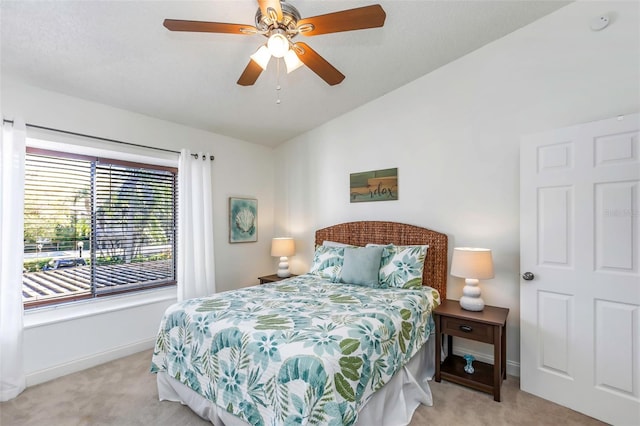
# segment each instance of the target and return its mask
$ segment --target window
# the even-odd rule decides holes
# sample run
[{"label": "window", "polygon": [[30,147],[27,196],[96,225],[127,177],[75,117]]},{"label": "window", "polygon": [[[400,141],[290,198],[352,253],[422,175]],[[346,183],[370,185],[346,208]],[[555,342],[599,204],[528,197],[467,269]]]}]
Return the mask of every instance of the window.
[{"label": "window", "polygon": [[23,300],[26,307],[175,284],[177,170],[173,168],[113,160],[28,148],[26,157],[25,178],[23,288]]}]

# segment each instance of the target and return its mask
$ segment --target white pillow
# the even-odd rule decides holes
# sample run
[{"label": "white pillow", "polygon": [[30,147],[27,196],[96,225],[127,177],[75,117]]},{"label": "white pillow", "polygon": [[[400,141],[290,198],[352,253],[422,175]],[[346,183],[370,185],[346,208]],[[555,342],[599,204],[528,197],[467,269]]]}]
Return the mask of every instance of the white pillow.
[{"label": "white pillow", "polygon": [[324,240],[322,244],[323,246],[332,247],[355,247],[351,245],[343,243],[325,240]]}]

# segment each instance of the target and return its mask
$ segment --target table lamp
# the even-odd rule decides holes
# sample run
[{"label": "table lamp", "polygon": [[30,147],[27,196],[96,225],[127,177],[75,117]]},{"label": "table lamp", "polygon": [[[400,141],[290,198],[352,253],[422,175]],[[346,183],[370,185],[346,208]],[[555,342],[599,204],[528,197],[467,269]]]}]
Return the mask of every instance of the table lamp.
[{"label": "table lamp", "polygon": [[287,257],[295,254],[295,243],[292,237],[281,237],[279,238],[273,238],[271,248],[271,256],[280,257],[279,268],[276,276],[284,278],[291,276]]},{"label": "table lamp", "polygon": [[460,247],[454,249],[451,268],[451,275],[458,277],[465,278],[465,285],[463,289],[463,295],[459,302],[461,307],[466,310],[473,311],[482,311],[484,308],[484,302],[481,296],[481,291],[477,284],[480,279],[489,279],[494,278],[494,272],[491,249],[479,248]]}]

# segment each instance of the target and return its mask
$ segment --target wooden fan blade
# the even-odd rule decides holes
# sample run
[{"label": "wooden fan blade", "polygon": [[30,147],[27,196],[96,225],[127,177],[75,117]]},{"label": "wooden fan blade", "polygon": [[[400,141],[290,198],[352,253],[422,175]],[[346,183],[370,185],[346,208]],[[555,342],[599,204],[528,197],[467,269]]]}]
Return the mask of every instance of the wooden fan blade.
[{"label": "wooden fan blade", "polygon": [[262,72],[263,70],[255,61],[251,60],[250,61],[237,82],[238,85],[247,86],[253,85]]},{"label": "wooden fan blade", "polygon": [[335,85],[340,83],[344,80],[345,76],[305,43],[300,42],[296,44],[296,48],[294,51],[302,62],[326,82],[330,85]]},{"label": "wooden fan blade", "polygon": [[373,5],[352,9],[306,18],[298,21],[298,28],[311,24],[314,28],[304,31],[302,29],[300,33],[306,36],[313,36],[323,34],[355,30],[379,27],[384,25],[386,14],[380,5]]},{"label": "wooden fan blade", "polygon": [[198,21],[181,20],[165,19],[163,25],[168,29],[172,31],[201,32],[219,33],[238,34],[256,34],[257,30],[256,28],[250,25],[212,22]]},{"label": "wooden fan blade", "polygon": [[276,15],[276,20],[281,22],[283,17],[281,5],[279,0],[258,0],[259,6],[261,10],[263,16],[267,17],[271,16],[268,11],[269,7],[273,9]]}]

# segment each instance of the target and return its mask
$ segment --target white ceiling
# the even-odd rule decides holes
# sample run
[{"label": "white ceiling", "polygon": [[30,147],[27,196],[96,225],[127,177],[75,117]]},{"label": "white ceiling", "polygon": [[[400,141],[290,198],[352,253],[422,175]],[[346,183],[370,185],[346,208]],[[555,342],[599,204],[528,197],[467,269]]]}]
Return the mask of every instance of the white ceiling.
[{"label": "white ceiling", "polygon": [[[290,74],[280,73],[280,105],[276,104],[277,68],[273,59],[254,86],[242,87],[236,84],[251,55],[266,40],[261,36],[169,32],[162,24],[165,18],[253,24],[257,5],[256,0],[146,1],[1,1],[1,72],[43,88],[260,144],[274,146],[385,94],[531,22],[567,4],[563,1],[397,1],[379,1],[388,16],[382,28],[306,37],[298,36],[342,72],[347,78],[339,85],[330,87],[305,66]],[[291,0],[303,18],[371,4],[367,1],[309,0]]]}]

